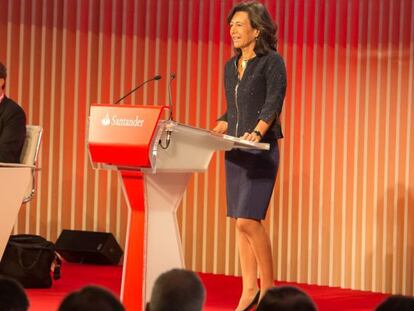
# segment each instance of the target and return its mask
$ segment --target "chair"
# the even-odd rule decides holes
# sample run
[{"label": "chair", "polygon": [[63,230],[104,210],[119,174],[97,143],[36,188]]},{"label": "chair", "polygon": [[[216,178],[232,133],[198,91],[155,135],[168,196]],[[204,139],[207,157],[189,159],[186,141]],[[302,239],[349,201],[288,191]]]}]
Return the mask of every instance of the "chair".
[{"label": "chair", "polygon": [[20,158],[20,163],[25,165],[32,166],[32,180],[28,187],[25,195],[23,199],[23,203],[29,202],[33,197],[35,193],[36,187],[36,179],[37,163],[37,159],[40,147],[42,136],[43,127],[35,125],[26,125],[26,138],[22,150]]}]

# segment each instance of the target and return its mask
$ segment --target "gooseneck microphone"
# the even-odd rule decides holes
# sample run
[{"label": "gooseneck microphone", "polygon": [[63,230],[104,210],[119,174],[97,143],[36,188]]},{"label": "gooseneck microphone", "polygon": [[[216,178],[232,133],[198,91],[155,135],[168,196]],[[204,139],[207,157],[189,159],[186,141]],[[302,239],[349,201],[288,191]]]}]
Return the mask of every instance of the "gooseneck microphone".
[{"label": "gooseneck microphone", "polygon": [[163,77],[159,76],[161,75],[157,75],[153,77],[147,80],[146,80],[133,89],[122,97],[117,100],[114,104],[117,104],[130,95],[147,83],[155,80],[159,80]]},{"label": "gooseneck microphone", "polygon": [[175,73],[171,73],[170,75],[169,86],[168,84],[169,100],[169,108],[170,112],[169,116],[169,120],[172,120],[172,112],[173,114],[172,106],[172,102],[171,89],[171,85],[172,81],[176,78],[176,74]]},{"label": "gooseneck microphone", "polygon": [[[169,105],[169,109],[170,111],[168,121],[173,121],[172,116],[172,105],[171,86],[171,82],[176,78],[176,74],[175,73],[171,73],[170,76],[169,84],[168,85]],[[161,148],[166,149],[169,147],[171,140],[172,131],[171,130],[168,126],[166,130],[165,146],[160,139],[159,143],[161,147]]]}]

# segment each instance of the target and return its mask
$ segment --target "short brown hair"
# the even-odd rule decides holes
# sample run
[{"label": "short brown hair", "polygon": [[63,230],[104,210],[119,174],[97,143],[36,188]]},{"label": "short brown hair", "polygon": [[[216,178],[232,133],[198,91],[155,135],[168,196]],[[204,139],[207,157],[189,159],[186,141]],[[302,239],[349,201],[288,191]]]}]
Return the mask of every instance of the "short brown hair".
[{"label": "short brown hair", "polygon": [[156,280],[153,287],[150,301],[147,305],[147,310],[152,311],[160,311],[164,310],[177,311],[195,311],[202,310],[205,300],[205,289],[198,275],[192,271],[183,269],[173,269],[161,274]]}]

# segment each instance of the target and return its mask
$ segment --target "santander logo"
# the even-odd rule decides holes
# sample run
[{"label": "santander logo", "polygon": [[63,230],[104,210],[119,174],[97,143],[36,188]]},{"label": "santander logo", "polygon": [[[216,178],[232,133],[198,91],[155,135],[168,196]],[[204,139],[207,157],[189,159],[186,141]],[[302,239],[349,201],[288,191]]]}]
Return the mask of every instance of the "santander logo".
[{"label": "santander logo", "polygon": [[110,120],[109,115],[110,114],[106,113],[105,117],[101,119],[101,124],[104,126],[109,126],[110,124]]},{"label": "santander logo", "polygon": [[143,126],[144,120],[137,115],[134,119],[118,117],[117,115],[113,115],[111,118],[107,112],[106,114],[101,120],[101,124],[106,127],[107,126],[128,127],[141,127]]}]

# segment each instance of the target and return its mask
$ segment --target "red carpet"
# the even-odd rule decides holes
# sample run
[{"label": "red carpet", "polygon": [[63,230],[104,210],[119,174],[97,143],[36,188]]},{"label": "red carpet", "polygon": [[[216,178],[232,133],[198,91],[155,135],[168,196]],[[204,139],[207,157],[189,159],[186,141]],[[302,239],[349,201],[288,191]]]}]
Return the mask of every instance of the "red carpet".
[{"label": "red carpet", "polygon": [[[35,311],[56,310],[60,302],[66,294],[72,291],[88,284],[96,284],[107,288],[118,295],[120,290],[122,268],[117,266],[101,266],[64,263],[62,270],[62,279],[54,282],[52,289],[35,290],[31,289],[27,290],[31,306],[30,311]],[[387,295],[368,292],[347,290],[343,289],[320,286],[288,283],[299,287],[306,291],[313,299],[321,311],[336,310],[334,311],[345,310],[373,310],[377,304],[381,302]],[[241,286],[241,279],[237,277],[232,277],[220,275],[204,274],[199,274],[207,290],[207,298],[206,305],[204,310],[232,310],[236,305]],[[287,283],[276,282],[279,286]]]}]

